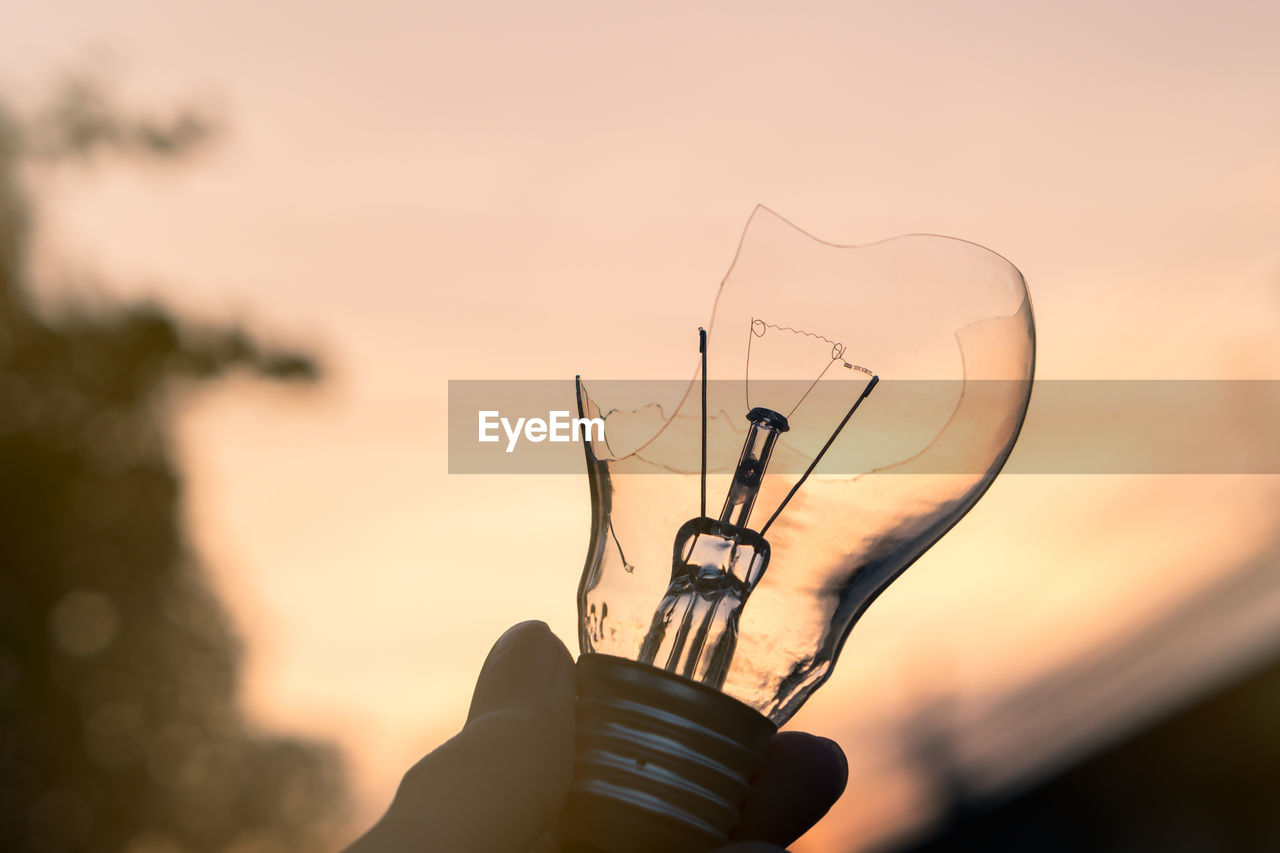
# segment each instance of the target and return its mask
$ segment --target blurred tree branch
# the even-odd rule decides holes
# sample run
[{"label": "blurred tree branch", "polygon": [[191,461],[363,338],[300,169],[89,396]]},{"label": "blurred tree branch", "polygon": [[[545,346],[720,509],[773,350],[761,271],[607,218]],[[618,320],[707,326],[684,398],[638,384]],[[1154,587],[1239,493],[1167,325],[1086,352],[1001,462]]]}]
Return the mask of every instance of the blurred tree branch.
[{"label": "blurred tree branch", "polygon": [[127,112],[102,85],[90,78],[74,77],[65,83],[46,106],[27,123],[24,143],[27,156],[51,161],[85,160],[109,154],[146,161],[159,159],[178,160],[213,142],[221,125],[208,110],[190,106],[182,106],[163,116],[141,115]]}]

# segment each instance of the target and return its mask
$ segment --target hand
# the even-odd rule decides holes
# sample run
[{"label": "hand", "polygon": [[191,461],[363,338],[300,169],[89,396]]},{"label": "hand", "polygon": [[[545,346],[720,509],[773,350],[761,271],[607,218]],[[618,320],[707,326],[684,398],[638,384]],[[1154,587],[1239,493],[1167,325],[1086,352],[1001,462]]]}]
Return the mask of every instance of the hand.
[{"label": "hand", "polygon": [[[386,814],[346,853],[418,853],[422,851],[454,851],[470,853],[523,853],[556,850],[548,835],[568,794],[573,770],[575,670],[570,653],[542,622],[524,622],[508,630],[496,643],[481,670],[464,729],[408,770]],[[716,853],[768,853],[794,841],[826,813],[844,789],[848,770],[844,755],[833,741],[795,731],[776,734],[742,808],[742,821],[733,833],[734,842]]]}]

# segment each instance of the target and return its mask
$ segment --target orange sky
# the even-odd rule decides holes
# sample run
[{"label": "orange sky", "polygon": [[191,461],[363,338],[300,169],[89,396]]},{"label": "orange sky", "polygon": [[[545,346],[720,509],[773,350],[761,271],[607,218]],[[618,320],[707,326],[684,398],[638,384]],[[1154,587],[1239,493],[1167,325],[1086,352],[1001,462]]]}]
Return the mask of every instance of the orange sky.
[{"label": "orange sky", "polygon": [[[259,329],[319,348],[333,372],[324,390],[283,399],[233,385],[183,412],[191,518],[198,542],[249,643],[245,702],[261,724],[334,736],[350,749],[362,806],[374,810],[412,759],[457,726],[488,643],[518,618],[543,617],[573,646],[573,597],[587,536],[586,477],[463,478],[445,474],[444,392],[449,378],[685,375],[692,328],[703,322],[750,210],[762,201],[822,239],[853,244],[916,230],[949,234],[990,246],[1021,268],[1033,292],[1040,378],[1277,378],[1280,362],[1280,52],[1280,5],[1266,3],[919,4],[609,3],[469,4],[430,11],[417,4],[62,2],[7,8],[0,32],[0,84],[28,100],[59,72],[91,61],[112,70],[126,99],[147,104],[193,93],[220,105],[229,135],[190,171],[65,176],[49,190],[45,264],[54,271],[106,270],[110,293],[151,293],[205,316],[246,318]],[[794,723],[835,735],[852,755],[854,790],[799,851],[879,836],[928,812],[887,731],[913,706],[940,691],[970,702],[1029,679],[1122,632],[1244,559],[1271,531],[1275,483],[1267,478],[1018,477],[1001,480],[977,510],[887,593],[853,634],[834,678]],[[489,573],[459,566],[483,542]],[[485,534],[499,520],[511,533],[498,543]]]}]

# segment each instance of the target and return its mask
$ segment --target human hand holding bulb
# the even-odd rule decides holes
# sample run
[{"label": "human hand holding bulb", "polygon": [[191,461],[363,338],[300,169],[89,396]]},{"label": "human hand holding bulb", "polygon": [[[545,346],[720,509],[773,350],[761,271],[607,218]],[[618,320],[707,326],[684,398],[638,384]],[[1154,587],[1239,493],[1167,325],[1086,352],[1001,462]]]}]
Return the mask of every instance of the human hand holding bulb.
[{"label": "human hand holding bulb", "polygon": [[[525,622],[511,628],[498,640],[481,670],[464,730],[418,762],[406,775],[390,808],[380,821],[351,846],[346,853],[403,853],[428,850],[455,853],[555,853],[559,847],[551,834],[569,790],[574,760],[574,664],[563,644],[540,622]],[[843,755],[833,742],[797,731],[776,735],[755,778],[732,843],[716,853],[776,853],[817,822],[844,788],[846,770]]]},{"label": "human hand holding bulb", "polygon": [[[552,846],[566,853],[707,853],[744,834],[786,844],[824,813],[844,786],[844,766],[824,740],[775,733],[827,679],[854,623],[885,588],[971,509],[997,476],[1013,447],[1028,407],[1034,370],[1035,336],[1030,300],[1022,276],[1009,261],[973,243],[931,235],[910,235],[863,246],[838,246],[817,240],[764,207],[756,208],[716,298],[710,329],[700,340],[700,381],[689,381],[673,407],[605,405],[610,386],[577,384],[580,417],[604,418],[605,436],[585,443],[592,504],[590,544],[578,594],[580,656],[574,676],[563,653],[537,705],[540,730],[503,711],[475,716],[489,688],[482,677],[466,730],[411,770],[387,816],[351,853],[412,849],[509,850],[531,841],[503,827],[554,827]],[[504,766],[546,768],[545,776],[491,775]],[[718,517],[708,515],[708,495],[725,495]],[[487,796],[520,814],[482,806]]]}]

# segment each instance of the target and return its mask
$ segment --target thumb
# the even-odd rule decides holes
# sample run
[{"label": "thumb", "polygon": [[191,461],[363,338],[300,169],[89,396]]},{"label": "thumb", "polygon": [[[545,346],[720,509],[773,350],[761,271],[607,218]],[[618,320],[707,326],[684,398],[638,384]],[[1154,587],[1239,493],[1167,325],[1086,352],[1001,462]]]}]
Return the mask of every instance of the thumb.
[{"label": "thumb", "polygon": [[562,807],[571,780],[574,754],[574,667],[568,651],[543,622],[524,622],[508,630],[493,647],[483,667],[475,689],[467,723],[460,733],[420,760],[405,776],[388,812],[374,828],[349,849],[347,853],[386,853],[426,850],[474,851],[488,853],[525,853],[552,824]]}]

